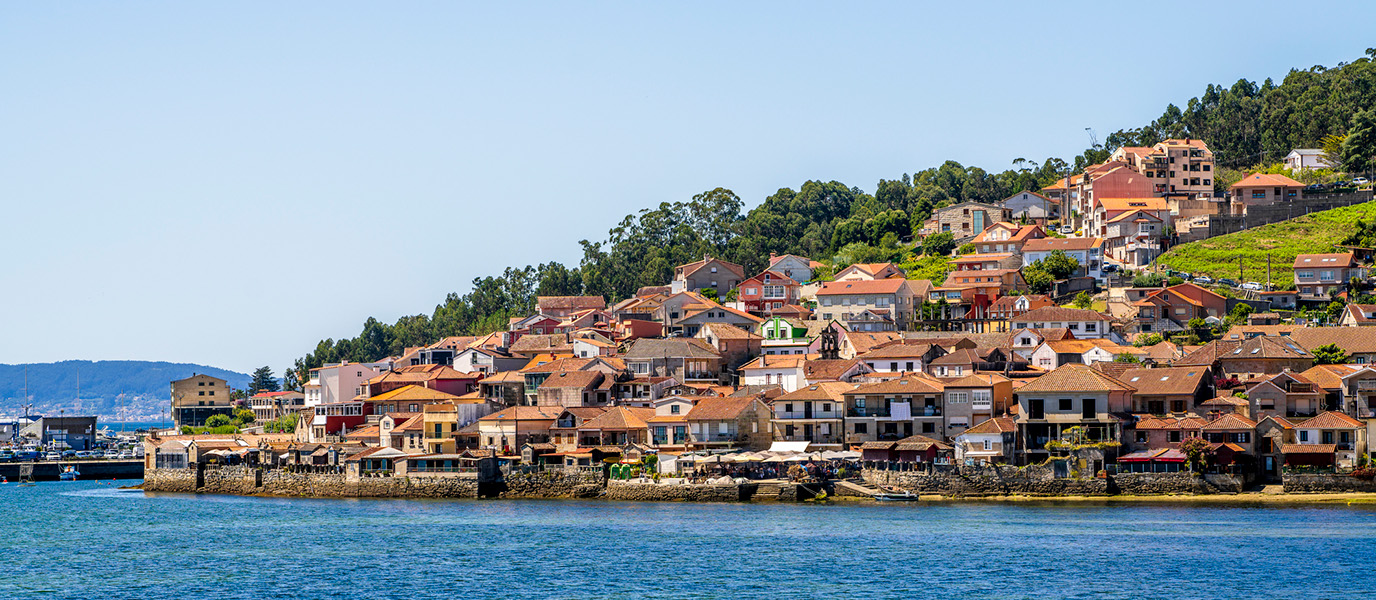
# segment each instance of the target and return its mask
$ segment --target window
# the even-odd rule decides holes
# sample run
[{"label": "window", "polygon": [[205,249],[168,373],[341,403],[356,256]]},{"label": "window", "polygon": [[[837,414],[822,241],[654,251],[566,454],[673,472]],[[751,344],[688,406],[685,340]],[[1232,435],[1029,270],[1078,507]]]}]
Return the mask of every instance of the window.
[{"label": "window", "polygon": [[1170,443],[1177,443],[1181,441],[1181,431],[1170,431],[1168,435],[1168,439]]},{"label": "window", "polygon": [[1300,430],[1299,433],[1299,440],[1302,444],[1309,441],[1309,432],[1306,430]]},{"label": "window", "polygon": [[905,371],[909,371],[910,372],[914,371],[914,363],[911,361],[909,361],[905,363]]},{"label": "window", "polygon": [[681,410],[681,405],[677,404],[670,405],[670,410],[671,414],[680,414]]},{"label": "window", "polygon": [[986,451],[992,450],[992,444],[991,440],[987,439],[983,440],[983,449]]},{"label": "window", "polygon": [[1148,439],[1148,433],[1144,431],[1136,431],[1136,442],[1140,444],[1147,443]]},{"label": "window", "polygon": [[867,423],[854,423],[854,432],[857,434],[867,434]]},{"label": "window", "polygon": [[751,287],[744,289],[744,294],[754,296],[752,295],[757,295],[759,289]]},{"label": "window", "polygon": [[896,372],[899,370],[898,367],[898,363],[896,362],[891,362],[889,368],[891,372]]},{"label": "window", "polygon": [[790,413],[794,411],[794,405],[791,403],[785,403],[784,408],[785,413]]},{"label": "window", "polygon": [[935,433],[935,423],[931,422],[924,422],[922,425],[922,433]]},{"label": "window", "polygon": [[1093,322],[1085,323],[1085,332],[1096,332],[1097,324]]},{"label": "window", "polygon": [[1059,400],[1059,411],[1069,411],[1073,410],[1073,399],[1064,398]]},{"label": "window", "polygon": [[832,410],[831,407],[831,403],[824,403],[822,406],[822,412],[829,412]]},{"label": "window", "polygon": [[198,396],[204,396],[205,394],[205,392],[203,391],[199,391],[198,394]]}]

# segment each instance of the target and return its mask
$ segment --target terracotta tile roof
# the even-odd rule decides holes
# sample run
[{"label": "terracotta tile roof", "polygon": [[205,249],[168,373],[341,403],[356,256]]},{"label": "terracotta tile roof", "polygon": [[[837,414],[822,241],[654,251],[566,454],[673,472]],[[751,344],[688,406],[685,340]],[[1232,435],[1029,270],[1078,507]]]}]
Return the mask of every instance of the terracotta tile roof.
[{"label": "terracotta tile roof", "polygon": [[945,387],[943,383],[922,375],[910,375],[904,377],[875,383],[863,384],[845,392],[846,395],[897,394],[938,394],[944,391]]},{"label": "terracotta tile roof", "polygon": [[1290,334],[1290,338],[1305,348],[1311,350],[1327,344],[1334,344],[1349,353],[1376,353],[1376,327],[1301,327],[1293,330]]},{"label": "terracotta tile roof", "polygon": [[1239,360],[1254,359],[1312,359],[1308,352],[1288,339],[1259,336],[1245,341],[1231,340],[1215,340],[1174,362],[1174,366],[1209,365],[1216,361],[1235,359]]},{"label": "terracotta tile roof", "polygon": [[881,450],[914,451],[923,452],[934,446],[939,450],[950,450],[951,446],[929,437],[920,435],[914,435],[895,441],[866,442],[861,445],[861,449]]},{"label": "terracotta tile roof", "polygon": [[538,406],[517,406],[507,408],[501,411],[480,418],[479,421],[512,421],[517,419],[524,420],[554,420],[562,410],[558,407]]},{"label": "terracotta tile roof", "polygon": [[681,270],[685,277],[690,277],[710,263],[715,262],[720,265],[729,273],[734,274],[741,279],[745,279],[745,271],[742,266],[718,258],[714,258],[709,256],[701,260],[689,263],[679,266],[677,270]]},{"label": "terracotta tile roof", "polygon": [[919,358],[931,351],[933,344],[927,343],[892,343],[868,351],[856,357],[863,361],[896,358]]},{"label": "terracotta tile roof", "polygon": [[1270,174],[1254,173],[1248,175],[1231,186],[1229,189],[1257,187],[1302,187],[1305,185],[1286,176],[1277,174]]},{"label": "terracotta tile roof", "polygon": [[639,360],[673,358],[695,358],[720,359],[718,352],[704,341],[696,338],[671,338],[667,339],[639,338],[634,341],[629,350],[621,357],[626,360]]},{"label": "terracotta tile roof", "polygon": [[1117,210],[1132,211],[1140,210],[1145,211],[1164,211],[1169,210],[1169,205],[1166,199],[1157,197],[1149,198],[1096,198],[1094,202],[1106,210],[1113,211]]},{"label": "terracotta tile roof", "polygon": [[570,310],[605,309],[607,304],[603,296],[537,296],[537,306],[541,313],[551,310]]},{"label": "terracotta tile roof", "polygon": [[619,430],[639,430],[647,428],[647,420],[655,416],[654,409],[650,408],[617,406],[609,409],[597,416],[582,423],[578,429]]},{"label": "terracotta tile roof", "polygon": [[1308,254],[1298,254],[1292,267],[1297,268],[1340,267],[1357,266],[1353,252],[1346,253]]},{"label": "terracotta tile roof", "polygon": [[1010,381],[1009,379],[997,374],[991,373],[977,373],[949,381],[943,383],[944,388],[966,388],[989,387],[996,384]]},{"label": "terracotta tile roof", "polygon": [[883,344],[897,340],[903,339],[903,334],[895,331],[879,332],[857,332],[845,331],[842,335],[844,336],[851,347],[857,354],[863,354]]},{"label": "terracotta tile roof", "polygon": [[384,393],[373,396],[367,399],[368,402],[409,401],[420,401],[435,402],[456,400],[458,396],[437,390],[413,384],[410,384]]},{"label": "terracotta tile roof", "polygon": [[570,335],[563,333],[555,334],[527,334],[520,337],[510,348],[511,353],[518,353],[565,352],[571,351],[571,340]]},{"label": "terracotta tile roof", "polygon": [[1342,378],[1363,369],[1362,365],[1338,364],[1318,365],[1301,373],[1303,377],[1327,390],[1340,390],[1342,386]]},{"label": "terracotta tile roof", "polygon": [[775,402],[783,401],[824,400],[830,400],[839,402],[843,400],[843,394],[853,388],[852,384],[841,382],[819,382],[782,395],[776,398]]},{"label": "terracotta tile roof", "polygon": [[933,360],[929,364],[934,366],[957,365],[971,365],[985,361],[972,349],[965,348],[956,350]]},{"label": "terracotta tile roof", "polygon": [[1361,324],[1376,324],[1376,318],[1370,318],[1366,316],[1372,314],[1376,314],[1376,304],[1363,304],[1349,303],[1344,309],[1347,315],[1355,322]]},{"label": "terracotta tile roof", "polygon": [[686,418],[690,421],[720,421],[737,419],[741,413],[753,405],[756,400],[753,396],[740,397],[706,398],[698,401],[696,405],[687,413]]},{"label": "terracotta tile roof", "polygon": [[1243,406],[1251,406],[1248,400],[1234,396],[1219,396],[1202,402],[1199,406],[1228,406],[1232,407]]},{"label": "terracotta tile roof", "polygon": [[1280,451],[1284,454],[1332,454],[1336,452],[1336,444],[1283,444]]},{"label": "terracotta tile roof", "polygon": [[601,383],[606,379],[605,374],[599,371],[560,371],[552,375],[540,384],[540,388],[563,389],[588,389]]},{"label": "terracotta tile roof", "polygon": [[1253,430],[1258,423],[1235,413],[1226,413],[1203,427],[1207,430]]},{"label": "terracotta tile roof", "polygon": [[995,417],[984,421],[966,430],[964,433],[969,434],[997,434],[1011,432],[1016,430],[1014,419],[1006,417]]},{"label": "terracotta tile roof", "polygon": [[395,432],[399,432],[424,431],[424,423],[423,414],[420,414],[408,419],[399,425],[395,426],[393,430]]},{"label": "terracotta tile roof", "polygon": [[1122,375],[1126,371],[1139,368],[1136,364],[1130,363],[1108,362],[1100,361],[1092,364],[1091,367],[1116,379],[1123,380]]},{"label": "terracotta tile roof", "polygon": [[853,368],[861,366],[862,372],[866,370],[858,359],[843,359],[819,360],[808,360],[803,363],[804,377],[809,381],[836,380]]},{"label": "terracotta tile roof", "polygon": [[1046,237],[1027,241],[1023,247],[1023,253],[1042,252],[1047,252],[1055,250],[1070,251],[1080,251],[1102,247],[1104,240],[1098,237],[1088,238],[1060,238]]},{"label": "terracotta tile roof", "polygon": [[1211,374],[1207,368],[1200,366],[1195,367],[1149,368],[1136,368],[1125,371],[1118,379],[1134,387],[1138,395],[1193,395]]},{"label": "terracotta tile roof", "polygon": [[1068,364],[1053,370],[1022,387],[1018,393],[1064,392],[1071,391],[1134,391],[1132,386],[1084,365],[1078,364]]},{"label": "terracotta tile roof", "polygon": [[576,358],[572,357],[560,358],[554,360],[542,362],[541,357],[531,358],[529,363],[519,371],[522,373],[555,373],[567,371],[576,371],[581,370],[593,361],[589,358]]},{"label": "terracotta tile roof", "polygon": [[1365,424],[1343,413],[1332,411],[1328,411],[1294,425],[1298,429],[1339,429],[1358,428],[1365,427]]},{"label": "terracotta tile roof", "polygon": [[771,369],[788,368],[798,368],[804,365],[810,356],[814,358],[818,355],[765,355],[763,354],[742,365],[737,370],[773,368]]},{"label": "terracotta tile roof", "polygon": [[906,280],[901,278],[889,278],[887,279],[852,281],[837,281],[825,282],[820,290],[815,293],[819,296],[838,295],[885,294],[893,294],[898,293],[899,289],[906,285]]},{"label": "terracotta tile roof", "polygon": [[1034,309],[1022,315],[1012,318],[1016,323],[1086,321],[1110,321],[1110,317],[1093,310],[1058,307],[1053,306]]},{"label": "terracotta tile roof", "polygon": [[754,333],[733,325],[725,323],[712,322],[704,324],[703,328],[719,338],[729,340],[764,340],[763,336],[758,335]]}]

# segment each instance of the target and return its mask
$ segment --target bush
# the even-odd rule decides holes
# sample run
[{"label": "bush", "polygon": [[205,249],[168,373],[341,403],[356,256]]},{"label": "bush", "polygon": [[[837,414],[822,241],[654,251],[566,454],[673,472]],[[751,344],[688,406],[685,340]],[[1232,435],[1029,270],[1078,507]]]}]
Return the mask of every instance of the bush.
[{"label": "bush", "polygon": [[950,254],[952,250],[956,247],[953,234],[949,232],[941,232],[928,236],[923,242],[923,250],[926,255],[931,256],[945,256]]},{"label": "bush", "polygon": [[229,416],[225,415],[217,414],[206,419],[205,423],[205,427],[210,428],[215,428],[231,424],[232,420]]},{"label": "bush", "polygon": [[1376,478],[1376,468],[1368,467],[1362,467],[1364,468],[1359,468],[1353,471],[1350,475],[1354,478],[1365,481],[1371,481]]}]

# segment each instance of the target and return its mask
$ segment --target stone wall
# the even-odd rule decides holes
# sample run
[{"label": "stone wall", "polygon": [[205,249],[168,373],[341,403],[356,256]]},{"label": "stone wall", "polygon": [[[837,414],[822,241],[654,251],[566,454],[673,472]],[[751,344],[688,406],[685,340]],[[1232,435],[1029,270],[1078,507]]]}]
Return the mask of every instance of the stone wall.
[{"label": "stone wall", "polygon": [[606,490],[606,498],[613,500],[638,501],[680,501],[703,502],[733,502],[741,500],[741,487],[735,484],[664,484],[623,481],[609,481]]},{"label": "stone wall", "polygon": [[867,484],[888,486],[917,493],[951,496],[1029,495],[1036,496],[1054,496],[1077,495],[1098,496],[1112,494],[1107,479],[1055,478],[1051,467],[1038,465],[1019,468],[1010,466],[988,467],[968,467],[939,471],[891,471],[864,469],[861,476]]},{"label": "stone wall", "polygon": [[1138,495],[1198,494],[1239,493],[1244,489],[1246,482],[1245,477],[1225,474],[1212,474],[1198,475],[1187,472],[1175,473],[1126,473],[1112,476],[1112,486],[1119,494]]},{"label": "stone wall", "polygon": [[603,480],[600,474],[579,472],[575,473],[544,472],[527,474],[513,473],[504,476],[504,486],[499,485],[497,497],[506,498],[591,498],[600,496],[604,493]]},{"label": "stone wall", "polygon": [[1008,466],[992,467],[968,467],[939,471],[888,471],[865,469],[861,475],[869,485],[883,485],[913,492],[954,496],[1025,495],[1038,496],[1086,495],[1091,496],[1127,494],[1134,495],[1241,493],[1247,482],[1243,477],[1228,475],[1197,475],[1190,473],[1144,473],[1120,474],[1103,479],[1093,478],[1056,478],[1050,466],[1035,465],[1021,468]]},{"label": "stone wall", "polygon": [[191,493],[196,491],[196,475],[194,469],[149,469],[145,471],[142,489],[149,491],[155,491],[185,493]]},{"label": "stone wall", "polygon": [[1283,490],[1287,493],[1333,493],[1356,492],[1376,492],[1376,481],[1366,481],[1342,474],[1298,474],[1286,473],[1282,475]]}]

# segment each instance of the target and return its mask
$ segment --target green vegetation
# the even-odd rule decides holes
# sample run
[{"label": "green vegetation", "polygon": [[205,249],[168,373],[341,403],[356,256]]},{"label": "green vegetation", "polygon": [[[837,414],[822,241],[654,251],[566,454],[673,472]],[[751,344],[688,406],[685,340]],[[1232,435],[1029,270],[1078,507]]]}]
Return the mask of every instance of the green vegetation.
[{"label": "green vegetation", "polygon": [[1328,344],[1311,350],[1316,365],[1339,364],[1345,364],[1350,356],[1346,352],[1335,344]]},{"label": "green vegetation", "polygon": [[1239,259],[1243,267],[1243,281],[1265,281],[1268,254],[1271,261],[1271,282],[1281,289],[1293,282],[1293,261],[1298,254],[1331,252],[1336,244],[1342,243],[1353,230],[1356,221],[1376,219],[1376,201],[1316,213],[1277,223],[1177,246],[1159,257],[1158,262],[1174,270],[1207,275],[1213,278],[1239,278]]},{"label": "green vegetation", "polygon": [[1079,309],[1091,309],[1094,303],[1092,297],[1088,291],[1083,291],[1076,295],[1072,302],[1072,307]]},{"label": "green vegetation", "polygon": [[300,417],[297,413],[289,413],[277,419],[265,423],[264,428],[266,433],[290,433],[295,432]]},{"label": "green vegetation", "polygon": [[940,285],[953,268],[950,257],[942,255],[932,256],[923,256],[909,255],[908,260],[898,264],[906,273],[906,277],[913,280],[926,279]]}]

